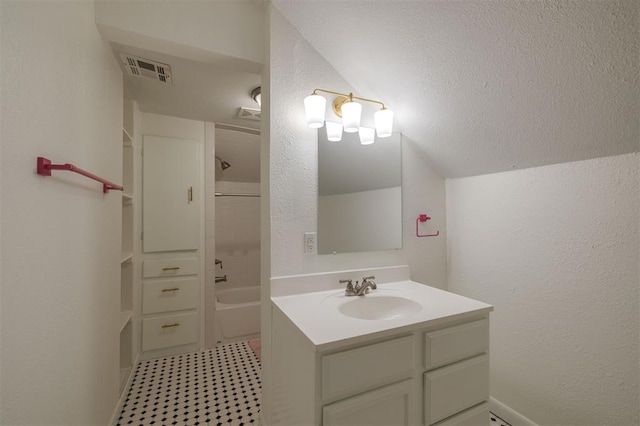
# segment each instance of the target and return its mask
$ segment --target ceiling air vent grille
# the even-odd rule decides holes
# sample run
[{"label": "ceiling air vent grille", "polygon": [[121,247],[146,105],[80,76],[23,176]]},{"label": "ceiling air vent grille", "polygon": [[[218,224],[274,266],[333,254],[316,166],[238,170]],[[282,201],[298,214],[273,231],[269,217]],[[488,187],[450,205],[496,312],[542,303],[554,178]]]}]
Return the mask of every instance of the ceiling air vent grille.
[{"label": "ceiling air vent grille", "polygon": [[241,107],[238,112],[238,118],[243,119],[258,121],[262,120],[261,119],[261,110],[257,109]]},{"label": "ceiling air vent grille", "polygon": [[121,52],[120,51],[120,56],[125,72],[129,75],[156,80],[165,83],[172,84],[171,69],[170,65],[165,64]]}]

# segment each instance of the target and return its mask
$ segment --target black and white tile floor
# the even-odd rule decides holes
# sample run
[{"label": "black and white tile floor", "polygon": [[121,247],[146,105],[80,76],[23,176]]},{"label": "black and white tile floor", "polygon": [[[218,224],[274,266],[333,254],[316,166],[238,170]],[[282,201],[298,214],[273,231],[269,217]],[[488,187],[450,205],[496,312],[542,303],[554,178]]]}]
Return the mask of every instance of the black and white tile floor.
[{"label": "black and white tile floor", "polygon": [[231,425],[235,426],[255,424],[259,423],[261,384],[261,364],[246,341],[218,346],[214,349],[140,362],[136,370],[129,393],[117,425]]},{"label": "black and white tile floor", "polygon": [[[260,362],[246,342],[218,345],[215,349],[140,362],[135,372],[132,384],[118,421],[118,425],[226,425],[239,426],[259,423],[261,384],[260,378],[261,370]],[[490,426],[511,426],[493,413],[490,413]]]},{"label": "black and white tile floor", "polygon": [[496,415],[492,412],[490,412],[490,426],[511,426],[511,425]]}]

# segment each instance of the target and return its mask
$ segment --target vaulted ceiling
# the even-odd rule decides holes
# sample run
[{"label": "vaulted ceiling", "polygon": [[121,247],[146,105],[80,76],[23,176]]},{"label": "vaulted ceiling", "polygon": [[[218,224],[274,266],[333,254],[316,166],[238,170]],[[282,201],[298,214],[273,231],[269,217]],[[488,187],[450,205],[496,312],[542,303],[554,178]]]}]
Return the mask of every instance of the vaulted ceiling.
[{"label": "vaulted ceiling", "polygon": [[639,2],[633,0],[613,1],[452,1],[332,0],[319,1],[273,0],[275,6],[301,34],[357,91],[356,95],[384,100],[396,114],[396,126],[411,142],[420,146],[443,177],[462,177],[633,152],[640,149]]}]

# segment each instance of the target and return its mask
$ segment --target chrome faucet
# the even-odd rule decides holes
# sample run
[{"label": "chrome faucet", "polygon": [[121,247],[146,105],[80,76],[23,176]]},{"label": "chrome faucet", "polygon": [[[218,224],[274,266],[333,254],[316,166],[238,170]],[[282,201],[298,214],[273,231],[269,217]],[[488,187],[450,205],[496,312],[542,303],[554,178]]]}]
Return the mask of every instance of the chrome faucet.
[{"label": "chrome faucet", "polygon": [[353,286],[352,281],[351,279],[347,279],[343,280],[339,280],[339,284],[340,282],[342,284],[347,283],[347,285],[345,291],[345,295],[348,296],[354,296],[357,294],[356,291]]},{"label": "chrome faucet", "polygon": [[226,273],[225,275],[220,277],[221,276],[216,276],[215,279],[215,283],[223,282],[227,282],[227,278]]},{"label": "chrome faucet", "polygon": [[364,277],[360,286],[359,287],[356,283],[356,295],[361,296],[367,294],[371,291],[369,290],[374,290],[378,288],[374,280],[376,276],[370,276],[368,277]]},{"label": "chrome faucet", "polygon": [[363,277],[361,285],[357,280],[355,286],[353,284],[351,279],[340,280],[339,282],[342,284],[346,283],[347,285],[345,291],[345,296],[362,296],[369,293],[372,290],[378,289],[376,284],[373,280],[376,278],[373,275],[368,277]]}]

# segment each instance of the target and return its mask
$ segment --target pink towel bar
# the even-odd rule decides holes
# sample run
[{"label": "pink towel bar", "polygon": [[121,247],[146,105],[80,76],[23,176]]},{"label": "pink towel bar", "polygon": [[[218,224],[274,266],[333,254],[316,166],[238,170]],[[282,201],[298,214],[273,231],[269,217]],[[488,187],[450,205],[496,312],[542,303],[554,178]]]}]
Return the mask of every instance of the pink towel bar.
[{"label": "pink towel bar", "polygon": [[37,157],[37,174],[44,176],[51,176],[51,170],[61,170],[74,172],[99,182],[103,184],[103,192],[107,193],[111,190],[118,190],[122,191],[123,187],[115,184],[111,182],[93,174],[75,166],[72,164],[52,164],[49,159],[42,157]]}]

